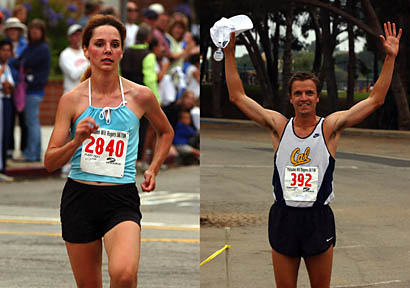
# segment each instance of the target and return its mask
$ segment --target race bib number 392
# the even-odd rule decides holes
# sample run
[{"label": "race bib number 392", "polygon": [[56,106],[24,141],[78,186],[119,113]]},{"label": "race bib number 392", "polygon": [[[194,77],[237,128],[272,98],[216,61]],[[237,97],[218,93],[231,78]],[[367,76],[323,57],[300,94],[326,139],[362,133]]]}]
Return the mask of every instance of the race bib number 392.
[{"label": "race bib number 392", "polygon": [[115,177],[123,177],[124,173],[126,155],[128,143],[129,133],[121,131],[100,128],[89,136],[82,144],[81,164],[80,165],[82,171],[89,173]]},{"label": "race bib number 392", "polygon": [[318,167],[301,167],[287,166],[285,173],[285,187],[284,196],[285,200],[298,201],[316,201],[318,190]]}]

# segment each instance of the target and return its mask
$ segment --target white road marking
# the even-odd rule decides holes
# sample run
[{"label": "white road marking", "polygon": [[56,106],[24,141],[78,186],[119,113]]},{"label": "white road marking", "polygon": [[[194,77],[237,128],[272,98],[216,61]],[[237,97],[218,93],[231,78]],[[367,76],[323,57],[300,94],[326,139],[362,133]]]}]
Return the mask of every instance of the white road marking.
[{"label": "white road marking", "polygon": [[200,197],[199,193],[172,193],[168,191],[157,191],[149,193],[141,193],[140,196],[141,201],[141,205],[148,205],[146,206],[153,205],[174,204],[185,207],[189,206],[194,207],[199,207],[199,203]]},{"label": "white road marking", "polygon": [[396,283],[400,283],[403,281],[399,280],[387,280],[389,281],[384,281],[371,283],[361,284],[343,285],[331,286],[331,288],[354,288],[369,287],[381,285]]}]

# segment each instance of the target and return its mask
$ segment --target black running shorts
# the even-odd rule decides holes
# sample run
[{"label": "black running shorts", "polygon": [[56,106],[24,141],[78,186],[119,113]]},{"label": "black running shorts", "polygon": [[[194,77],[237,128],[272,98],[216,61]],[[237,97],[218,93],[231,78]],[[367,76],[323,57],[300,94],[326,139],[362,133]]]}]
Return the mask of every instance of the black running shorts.
[{"label": "black running shorts", "polygon": [[140,227],[140,223],[142,216],[140,210],[140,200],[135,183],[117,185],[113,186],[103,186],[91,185],[80,183],[68,178],[64,188],[61,200],[60,213],[62,228],[62,236],[65,241],[75,243],[88,243],[100,239],[111,229],[116,225],[124,221],[130,220],[136,222]]},{"label": "black running shorts", "polygon": [[283,204],[275,203],[270,208],[268,229],[269,235],[269,241],[272,249],[281,254],[292,257],[308,257],[318,255],[328,250],[332,244],[334,247],[336,243],[336,237],[334,216],[331,208],[327,205],[322,205],[315,207],[304,208],[290,207]]}]

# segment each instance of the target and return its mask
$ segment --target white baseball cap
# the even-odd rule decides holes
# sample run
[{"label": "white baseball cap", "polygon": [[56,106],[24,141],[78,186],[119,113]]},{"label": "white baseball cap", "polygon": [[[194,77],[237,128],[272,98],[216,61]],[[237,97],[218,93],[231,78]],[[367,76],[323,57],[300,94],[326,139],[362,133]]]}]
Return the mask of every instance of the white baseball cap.
[{"label": "white baseball cap", "polygon": [[22,23],[21,22],[18,18],[14,17],[11,17],[7,19],[4,24],[4,31],[8,29],[15,28],[21,29],[24,33],[27,30],[26,25]]},{"label": "white baseball cap", "polygon": [[73,34],[78,31],[82,31],[82,29],[83,29],[81,25],[77,24],[74,24],[70,26],[69,27],[67,31],[67,36],[71,36]]},{"label": "white baseball cap", "polygon": [[248,16],[244,15],[238,15],[230,18],[228,19],[232,22],[233,22],[235,29],[234,31],[236,36],[237,36],[241,33],[248,30],[253,29],[253,24],[251,20]]},{"label": "white baseball cap", "polygon": [[214,43],[217,47],[225,48],[230,40],[230,33],[234,31],[236,36],[245,31],[253,28],[253,24],[251,20],[248,16],[244,15],[238,15],[230,18],[225,18],[223,17],[214,24],[212,28],[210,28],[210,34],[212,39]]},{"label": "white baseball cap", "polygon": [[164,6],[162,4],[158,3],[154,3],[150,5],[149,4],[148,9],[155,11],[158,15],[159,15],[164,13],[165,11]]}]

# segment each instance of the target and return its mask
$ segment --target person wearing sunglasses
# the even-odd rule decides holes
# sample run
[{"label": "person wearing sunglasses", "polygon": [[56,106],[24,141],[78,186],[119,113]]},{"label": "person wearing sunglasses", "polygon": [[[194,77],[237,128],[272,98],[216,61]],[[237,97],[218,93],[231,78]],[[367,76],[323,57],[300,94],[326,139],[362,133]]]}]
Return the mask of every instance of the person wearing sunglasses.
[{"label": "person wearing sunglasses", "polygon": [[126,31],[125,48],[127,48],[135,44],[136,44],[136,35],[138,31],[138,26],[136,23],[138,16],[138,11],[139,11],[136,3],[132,1],[128,1],[127,4],[127,14],[125,26],[126,27]]}]

